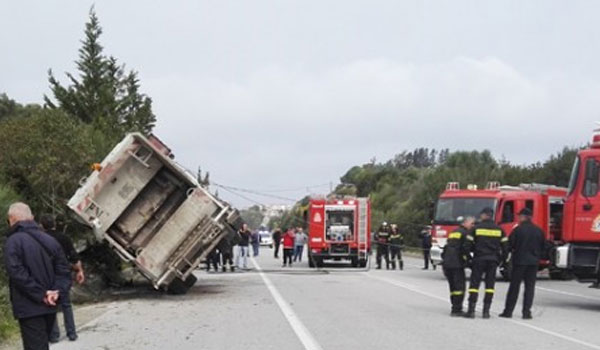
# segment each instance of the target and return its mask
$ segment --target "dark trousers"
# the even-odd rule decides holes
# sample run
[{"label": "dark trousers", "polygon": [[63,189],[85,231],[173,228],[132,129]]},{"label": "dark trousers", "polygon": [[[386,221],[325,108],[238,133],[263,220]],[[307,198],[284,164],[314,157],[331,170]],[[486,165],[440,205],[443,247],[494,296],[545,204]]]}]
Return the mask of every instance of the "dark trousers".
[{"label": "dark trousers", "polygon": [[274,242],[274,257],[277,258],[278,258],[280,246],[280,243],[278,242]]},{"label": "dark trousers", "polygon": [[259,250],[260,244],[258,243],[252,243],[253,252],[253,256],[255,257],[259,255]]},{"label": "dark trousers", "polygon": [[389,270],[389,250],[387,244],[381,243],[377,246],[377,253],[376,258],[377,268],[381,268],[382,258],[385,260],[386,266]]},{"label": "dark trousers", "polygon": [[526,315],[531,313],[531,308],[533,303],[536,279],[537,275],[538,267],[537,265],[518,265],[513,266],[510,285],[506,299],[505,308],[505,313],[512,315],[517,302],[521,282],[524,282],[524,296],[522,314]]},{"label": "dark trousers", "polygon": [[21,319],[19,319],[19,323],[23,344],[24,350],[49,350],[49,338],[55,322],[56,320],[56,313]]},{"label": "dark trousers", "polygon": [[294,251],[293,248],[284,248],[283,251],[283,259],[284,257],[283,265],[285,265],[289,262],[290,267],[292,265],[293,251]]},{"label": "dark trousers", "polygon": [[[61,295],[59,302],[62,311],[64,322],[65,331],[68,337],[72,337],[76,336],[76,330],[73,311],[72,305],[70,299],[70,294],[65,295],[67,296]],[[60,334],[58,317],[56,317],[52,331],[50,335],[50,340],[57,340],[60,338]]]},{"label": "dark trousers", "polygon": [[498,262],[493,260],[474,260],[473,262],[469,290],[469,304],[476,304],[478,299],[479,292],[479,288],[482,278],[485,282],[485,291],[484,304],[488,309],[492,302],[495,290],[495,284]]},{"label": "dark trousers", "polygon": [[423,248],[424,266],[425,269],[427,269],[429,268],[429,264],[431,259],[430,248]]},{"label": "dark trousers", "polygon": [[302,260],[303,250],[304,246],[302,245],[300,246],[295,246],[294,252],[294,256],[293,258],[294,262],[298,260],[300,263]]},{"label": "dark trousers", "polygon": [[444,274],[447,279],[449,285],[450,293],[450,298],[453,312],[458,312],[462,311],[464,299],[465,290],[466,286],[465,277],[465,273],[464,268],[444,268]]},{"label": "dark trousers", "polygon": [[222,257],[222,268],[224,272],[228,263],[232,272],[234,268],[233,257],[233,252],[231,251],[226,251],[221,253]]},{"label": "dark trousers", "polygon": [[216,272],[218,270],[218,268],[220,257],[219,253],[213,251],[207,256],[206,261],[206,270],[209,271],[210,271],[211,264]]},{"label": "dark trousers", "polygon": [[399,268],[402,270],[403,269],[403,265],[402,252],[400,247],[391,247],[390,250],[390,256],[392,269],[396,269],[396,261],[398,261]]}]

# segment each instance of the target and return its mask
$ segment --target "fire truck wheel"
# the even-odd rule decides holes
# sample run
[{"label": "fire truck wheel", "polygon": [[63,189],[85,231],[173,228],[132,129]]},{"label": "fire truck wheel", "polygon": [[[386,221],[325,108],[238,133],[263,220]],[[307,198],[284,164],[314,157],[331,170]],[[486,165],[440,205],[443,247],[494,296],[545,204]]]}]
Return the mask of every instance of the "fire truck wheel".
[{"label": "fire truck wheel", "polygon": [[352,257],[351,260],[351,266],[354,268],[358,267],[359,265],[358,257]]},{"label": "fire truck wheel", "polygon": [[359,262],[359,267],[362,268],[366,268],[367,266],[367,260],[365,259],[360,259]]},{"label": "fire truck wheel", "polygon": [[553,280],[571,280],[575,277],[568,270],[560,269],[552,269],[554,270],[550,270],[549,275],[550,279]]},{"label": "fire truck wheel", "polygon": [[315,266],[314,257],[311,256],[313,255],[309,255],[308,258],[309,267],[312,268],[316,267]]}]

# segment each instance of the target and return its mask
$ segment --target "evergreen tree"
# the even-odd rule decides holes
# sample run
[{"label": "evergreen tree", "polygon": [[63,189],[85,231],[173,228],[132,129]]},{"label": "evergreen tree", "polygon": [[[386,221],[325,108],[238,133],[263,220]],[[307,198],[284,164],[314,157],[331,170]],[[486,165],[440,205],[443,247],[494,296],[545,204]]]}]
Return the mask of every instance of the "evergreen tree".
[{"label": "evergreen tree", "polygon": [[53,109],[60,108],[69,115],[95,127],[101,130],[118,140],[125,132],[138,131],[148,135],[155,125],[156,118],[152,111],[152,100],[144,94],[140,93],[140,85],[137,73],[133,70],[126,74],[124,66],[119,64],[115,58],[104,54],[104,49],[99,40],[103,30],[92,6],[89,16],[89,20],[85,26],[84,36],[76,63],[78,76],[66,72],[70,85],[64,86],[58,81],[50,69],[49,74],[49,82],[54,99],[44,96],[46,106]]}]

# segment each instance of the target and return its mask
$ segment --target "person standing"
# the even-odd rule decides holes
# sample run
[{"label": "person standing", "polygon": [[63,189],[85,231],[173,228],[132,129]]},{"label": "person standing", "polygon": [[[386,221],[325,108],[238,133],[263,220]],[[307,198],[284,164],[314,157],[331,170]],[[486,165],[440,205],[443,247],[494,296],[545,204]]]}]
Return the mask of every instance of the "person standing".
[{"label": "person standing", "polygon": [[215,272],[218,272],[219,259],[220,253],[218,247],[214,247],[209,253],[206,258],[206,271],[210,273],[211,264],[213,267]]},{"label": "person standing", "polygon": [[[51,214],[43,214],[40,219],[40,224],[46,233],[47,233],[58,241],[68,261],[71,265],[71,269],[75,274],[75,281],[81,285],[85,280],[85,276],[81,260],[75,249],[71,239],[63,232],[64,228],[64,222],[61,217],[54,218]],[[70,291],[60,297],[59,304],[63,314],[64,325],[67,336],[70,341],[78,340],[72,306],[70,299]],[[50,338],[50,343],[55,343],[59,341],[60,335],[58,320],[56,320]]]},{"label": "person standing", "polygon": [[479,294],[479,287],[484,275],[485,277],[485,290],[483,314],[483,318],[490,318],[490,309],[495,291],[495,284],[497,269],[500,262],[505,260],[507,254],[508,240],[504,232],[499,226],[494,223],[493,218],[494,212],[492,208],[487,207],[482,210],[480,217],[481,222],[475,226],[473,230],[467,235],[465,244],[467,252],[473,252],[472,269],[469,288],[469,305],[466,317],[471,318],[475,318],[475,310]]},{"label": "person standing", "polygon": [[520,224],[514,229],[509,238],[509,244],[512,255],[511,259],[513,266],[510,284],[506,299],[504,311],[500,315],[500,317],[511,318],[517,301],[521,282],[524,282],[524,297],[522,312],[522,319],[532,319],[531,308],[533,304],[535,286],[539,262],[542,256],[546,242],[543,230],[532,222],[532,210],[525,208],[519,212],[519,218]]},{"label": "person standing", "polygon": [[18,319],[24,350],[49,350],[49,338],[56,319],[56,307],[62,297],[67,294],[71,284],[70,267],[59,243],[49,235],[42,232],[35,221],[30,209],[25,203],[18,202],[10,205],[8,212],[9,231],[4,247],[4,262],[9,280],[10,297],[14,317]]},{"label": "person standing", "polygon": [[307,237],[306,233],[303,232],[303,228],[302,227],[298,227],[295,235],[294,246],[294,255],[293,260],[294,262],[298,261],[301,262],[302,260],[303,251],[304,247],[307,242]]},{"label": "person standing", "polygon": [[386,269],[389,269],[389,243],[390,229],[387,222],[383,222],[380,228],[375,236],[375,240],[377,244],[377,253],[376,257],[377,269],[381,269],[382,258],[384,258],[386,265]]},{"label": "person standing", "polygon": [[253,251],[253,256],[256,257],[259,255],[260,241],[260,235],[258,231],[256,229],[251,235],[251,243]]},{"label": "person standing", "polygon": [[289,262],[289,267],[292,267],[292,261],[294,246],[294,241],[295,239],[293,229],[290,228],[290,229],[286,231],[282,238],[283,246],[283,257],[284,259],[282,267],[286,267],[286,266]]},{"label": "person standing", "polygon": [[280,246],[281,245],[282,233],[280,229],[278,228],[276,228],[273,233],[272,236],[273,243],[274,249],[274,258],[278,258]]},{"label": "person standing", "polygon": [[[249,253],[249,248],[251,233],[248,228],[247,224],[243,223],[242,228],[238,232],[239,238],[238,249],[238,253],[236,257],[236,266],[241,269],[247,269],[247,261]],[[240,266],[240,259],[242,263]]]},{"label": "person standing", "polygon": [[463,315],[463,305],[465,290],[465,266],[467,262],[468,255],[465,249],[465,240],[470,230],[473,228],[475,220],[473,217],[466,217],[465,219],[460,218],[461,225],[447,236],[447,241],[442,253],[442,265],[444,274],[448,282],[450,291],[451,309],[451,316],[455,317]]},{"label": "person standing", "polygon": [[432,238],[431,233],[429,229],[426,229],[421,232],[422,238],[421,247],[423,252],[424,264],[423,270],[427,270],[429,269],[429,265],[431,258]]},{"label": "person standing", "polygon": [[238,236],[236,232],[234,235],[229,234],[220,241],[218,245],[218,250],[221,256],[221,262],[222,272],[226,272],[227,266],[228,265],[231,272],[235,272],[235,266],[233,262],[233,247]]},{"label": "person standing", "polygon": [[404,242],[403,235],[400,233],[396,224],[391,224],[390,247],[390,253],[391,263],[392,269],[396,269],[396,261],[398,261],[399,270],[403,270],[403,265],[402,252],[401,250]]}]

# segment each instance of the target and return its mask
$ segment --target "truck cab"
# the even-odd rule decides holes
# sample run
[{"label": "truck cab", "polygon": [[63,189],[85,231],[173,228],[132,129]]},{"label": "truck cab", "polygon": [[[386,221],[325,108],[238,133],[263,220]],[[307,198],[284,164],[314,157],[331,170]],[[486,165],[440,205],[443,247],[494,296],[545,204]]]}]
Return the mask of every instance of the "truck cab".
[{"label": "truck cab", "polygon": [[599,191],[600,161],[600,129],[596,129],[592,144],[589,148],[580,150],[574,163],[568,189],[568,194],[565,201],[563,223],[562,229],[563,233],[562,241],[563,245],[557,248],[554,257],[554,262],[557,267],[569,269],[580,281],[598,281],[600,252],[600,195]]}]

